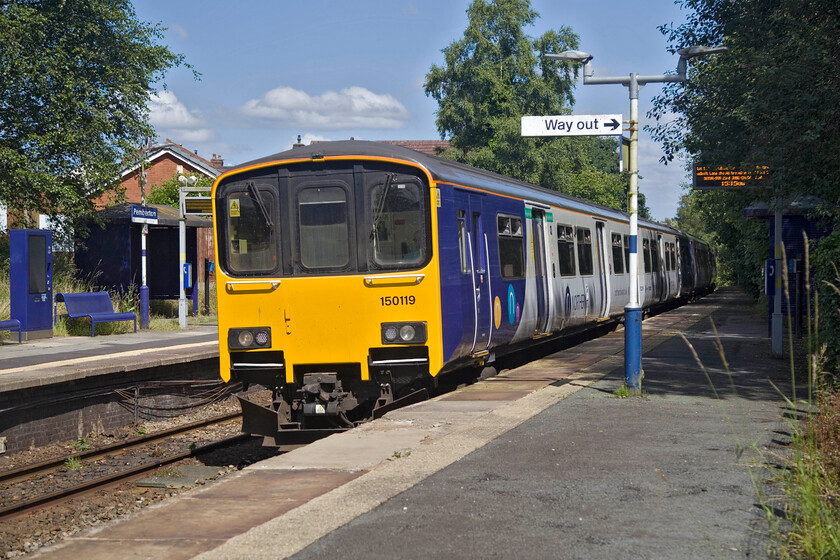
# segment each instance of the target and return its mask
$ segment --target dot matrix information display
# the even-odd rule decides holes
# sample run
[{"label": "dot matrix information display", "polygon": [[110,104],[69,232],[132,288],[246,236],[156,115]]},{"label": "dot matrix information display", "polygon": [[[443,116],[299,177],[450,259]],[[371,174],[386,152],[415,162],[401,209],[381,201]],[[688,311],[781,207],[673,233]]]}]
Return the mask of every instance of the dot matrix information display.
[{"label": "dot matrix information display", "polygon": [[732,167],[716,167],[693,164],[692,187],[697,190],[710,190],[733,189],[764,187],[769,186],[769,170],[767,166],[757,166],[751,169],[747,169]]}]

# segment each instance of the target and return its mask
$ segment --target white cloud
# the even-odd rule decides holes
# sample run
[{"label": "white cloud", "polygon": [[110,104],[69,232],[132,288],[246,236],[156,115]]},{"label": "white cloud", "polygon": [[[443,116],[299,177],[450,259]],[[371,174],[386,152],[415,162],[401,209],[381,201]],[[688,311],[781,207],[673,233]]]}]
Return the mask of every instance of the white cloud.
[{"label": "white cloud", "polygon": [[213,130],[208,128],[200,112],[195,110],[191,111],[180,101],[172,91],[164,90],[151,96],[148,104],[150,123],[160,132],[164,132],[164,136],[172,137],[178,141],[197,142],[203,142],[216,138]]},{"label": "white cloud", "polygon": [[177,23],[173,23],[168,26],[168,29],[176,34],[180,40],[184,40],[188,38],[188,33],[184,26]]},{"label": "white cloud", "polygon": [[279,122],[290,126],[330,130],[354,128],[375,129],[390,129],[401,128],[411,116],[409,112],[402,104],[389,94],[376,94],[363,87],[355,86],[343,89],[339,92],[329,91],[319,96],[312,96],[305,92],[289,87],[281,86],[268,92],[261,98],[248,101],[239,109],[246,115]]}]

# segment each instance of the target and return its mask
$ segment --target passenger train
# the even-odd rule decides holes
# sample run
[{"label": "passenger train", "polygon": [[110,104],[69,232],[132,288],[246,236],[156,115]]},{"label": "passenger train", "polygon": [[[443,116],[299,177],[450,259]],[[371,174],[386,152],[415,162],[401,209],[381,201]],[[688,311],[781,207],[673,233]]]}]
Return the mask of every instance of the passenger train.
[{"label": "passenger train", "polygon": [[[629,300],[629,217],[622,212],[479,169],[393,145],[358,141],[339,141],[300,147],[239,166],[217,178],[212,190],[216,256],[221,378],[259,384],[273,390],[273,405],[264,407],[243,399],[244,431],[278,440],[291,431],[340,430],[425,394],[439,379],[462,368],[493,363],[498,357],[546,339],[620,319]],[[694,298],[714,290],[715,260],[710,248],[698,239],[666,225],[639,220],[639,301],[644,309]]]}]

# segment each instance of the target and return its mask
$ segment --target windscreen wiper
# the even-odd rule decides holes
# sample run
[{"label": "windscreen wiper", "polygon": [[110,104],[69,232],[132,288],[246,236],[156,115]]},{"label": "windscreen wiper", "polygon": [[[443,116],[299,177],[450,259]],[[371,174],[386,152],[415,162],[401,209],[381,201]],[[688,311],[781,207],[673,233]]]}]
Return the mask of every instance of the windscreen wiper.
[{"label": "windscreen wiper", "polygon": [[392,173],[388,173],[386,176],[385,183],[383,189],[382,195],[375,211],[370,234],[370,239],[374,238],[376,233],[377,227],[381,219],[381,216],[384,210],[387,197],[394,179],[396,178],[396,174]]},{"label": "windscreen wiper", "polygon": [[267,226],[273,229],[273,224],[270,215],[259,190],[253,181],[248,181],[247,186],[248,190],[262,214]]}]

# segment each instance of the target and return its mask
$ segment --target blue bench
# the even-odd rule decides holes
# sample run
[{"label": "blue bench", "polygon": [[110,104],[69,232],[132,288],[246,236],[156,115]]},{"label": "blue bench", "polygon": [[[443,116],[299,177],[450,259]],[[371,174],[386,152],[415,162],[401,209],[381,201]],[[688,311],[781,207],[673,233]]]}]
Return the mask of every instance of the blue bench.
[{"label": "blue bench", "polygon": [[136,333],[136,314],[132,312],[115,312],[108,291],[89,293],[56,293],[55,302],[54,322],[57,322],[57,308],[59,302],[64,302],[68,317],[72,318],[91,317],[91,336],[95,336],[94,329],[96,323],[134,320],[134,329]]},{"label": "blue bench", "polygon": [[0,320],[0,331],[9,330],[10,332],[17,330],[19,338],[19,343],[22,343],[21,326],[20,321],[16,319],[10,319],[8,320]]}]

